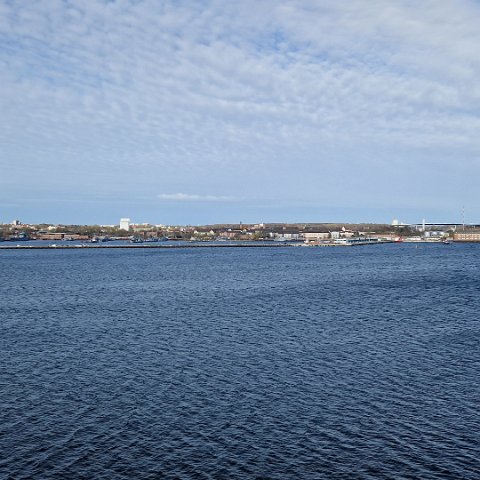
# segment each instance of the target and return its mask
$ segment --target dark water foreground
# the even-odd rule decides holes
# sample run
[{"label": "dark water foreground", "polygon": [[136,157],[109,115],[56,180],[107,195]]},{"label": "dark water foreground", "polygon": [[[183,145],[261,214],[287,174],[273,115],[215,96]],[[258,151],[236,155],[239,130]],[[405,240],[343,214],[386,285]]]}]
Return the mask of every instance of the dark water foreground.
[{"label": "dark water foreground", "polygon": [[385,245],[352,249],[251,249],[0,251],[0,478],[5,479],[426,479],[480,479],[480,387],[480,245]]}]

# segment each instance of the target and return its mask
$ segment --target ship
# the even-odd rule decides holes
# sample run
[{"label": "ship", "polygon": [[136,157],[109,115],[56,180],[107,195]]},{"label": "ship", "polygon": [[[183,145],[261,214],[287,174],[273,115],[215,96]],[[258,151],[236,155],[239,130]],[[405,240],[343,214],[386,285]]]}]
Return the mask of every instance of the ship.
[{"label": "ship", "polygon": [[10,242],[11,241],[17,241],[15,242],[22,241],[27,241],[31,240],[31,239],[28,234],[24,233],[19,233],[17,234],[9,237]]},{"label": "ship", "polygon": [[92,238],[91,238],[90,242],[93,243],[104,243],[109,241],[109,238],[105,236],[96,236]]}]

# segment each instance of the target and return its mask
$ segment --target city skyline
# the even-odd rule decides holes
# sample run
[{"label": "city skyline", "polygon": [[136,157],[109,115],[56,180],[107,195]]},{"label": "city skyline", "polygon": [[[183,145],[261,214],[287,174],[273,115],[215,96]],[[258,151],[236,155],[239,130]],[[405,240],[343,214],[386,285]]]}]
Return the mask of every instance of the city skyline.
[{"label": "city skyline", "polygon": [[394,219],[390,222],[330,222],[326,221],[310,222],[293,221],[291,222],[243,222],[242,220],[235,222],[219,222],[200,224],[160,223],[153,221],[138,221],[134,219],[126,218],[121,218],[115,223],[102,224],[98,223],[50,222],[45,221],[35,222],[27,222],[17,219],[10,221],[6,221],[0,218],[0,226],[7,227],[11,229],[22,229],[22,227],[38,227],[43,225],[51,227],[105,227],[128,231],[132,227],[137,227],[146,226],[159,228],[166,227],[179,227],[193,228],[197,227],[201,228],[214,226],[218,227],[222,226],[236,228],[249,227],[268,228],[272,226],[294,226],[299,228],[303,228],[315,226],[336,226],[338,229],[341,226],[347,227],[364,225],[369,227],[372,226],[384,226],[394,228],[412,227],[423,230],[436,226],[451,227],[472,227],[476,228],[480,227],[480,222],[456,222],[440,221],[434,222],[423,219],[418,222],[405,222]]},{"label": "city skyline", "polygon": [[476,180],[480,172],[478,126],[480,55],[480,6],[472,1],[414,2],[361,1],[345,5],[330,1],[266,2],[166,1],[10,2],[0,0],[0,124],[0,220],[19,218],[26,222],[114,224],[122,217],[168,224],[294,222],[390,223],[394,217],[409,224],[426,219],[461,224],[464,205],[466,223],[480,220],[480,201],[476,193]]}]

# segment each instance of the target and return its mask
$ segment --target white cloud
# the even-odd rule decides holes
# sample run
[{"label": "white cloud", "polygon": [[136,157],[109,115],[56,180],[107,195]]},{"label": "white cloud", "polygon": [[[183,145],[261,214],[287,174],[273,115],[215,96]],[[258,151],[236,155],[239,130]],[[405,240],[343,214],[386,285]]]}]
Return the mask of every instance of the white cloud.
[{"label": "white cloud", "polygon": [[228,202],[238,200],[234,197],[230,196],[203,195],[192,194],[177,193],[172,194],[158,194],[157,196],[160,200],[164,200],[180,202]]},{"label": "white cloud", "polygon": [[480,6],[472,0],[415,1],[365,0],[350,2],[300,0],[292,3],[277,0],[230,2],[218,1],[81,1],[70,3],[48,0],[14,3],[0,0],[0,167],[10,182],[35,184],[41,181],[50,192],[62,185],[89,193],[108,190],[117,195],[133,185],[152,197],[158,191],[194,190],[199,179],[207,189],[222,192],[241,184],[246,193],[286,199],[308,195],[321,200],[327,183],[347,182],[353,189],[368,170],[373,183],[389,182],[392,167],[398,179],[408,179],[412,171],[428,180],[432,161],[446,176],[438,179],[438,191],[449,190],[457,172],[474,176],[480,173],[476,160],[480,151],[479,120],[480,32]]}]

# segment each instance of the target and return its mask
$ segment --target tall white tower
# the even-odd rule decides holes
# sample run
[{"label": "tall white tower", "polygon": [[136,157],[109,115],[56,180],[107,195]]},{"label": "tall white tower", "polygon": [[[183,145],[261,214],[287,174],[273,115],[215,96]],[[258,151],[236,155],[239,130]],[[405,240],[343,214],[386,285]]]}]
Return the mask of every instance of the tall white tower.
[{"label": "tall white tower", "polygon": [[128,218],[121,218],[120,221],[119,227],[122,231],[123,230],[129,231],[130,227],[130,219]]}]

